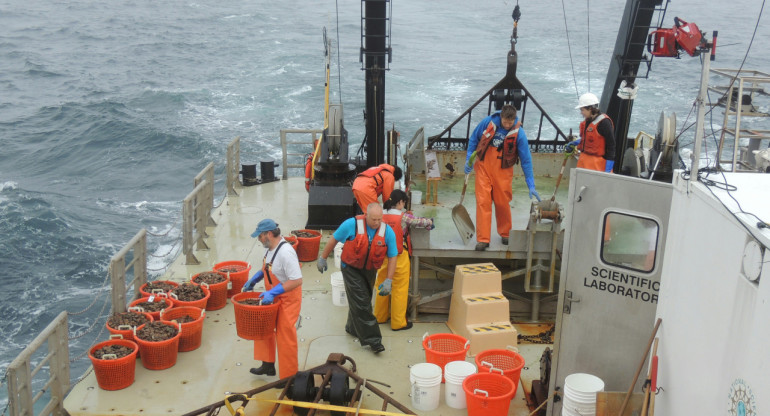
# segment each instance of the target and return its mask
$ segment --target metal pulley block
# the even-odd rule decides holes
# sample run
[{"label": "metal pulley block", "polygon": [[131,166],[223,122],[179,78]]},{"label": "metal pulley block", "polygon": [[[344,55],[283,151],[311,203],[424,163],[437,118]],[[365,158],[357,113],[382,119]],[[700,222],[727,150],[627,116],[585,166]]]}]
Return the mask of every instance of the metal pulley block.
[{"label": "metal pulley block", "polygon": [[530,223],[538,223],[545,219],[558,223],[560,223],[564,216],[563,209],[557,201],[553,200],[544,200],[537,202],[532,202],[530,213]]}]

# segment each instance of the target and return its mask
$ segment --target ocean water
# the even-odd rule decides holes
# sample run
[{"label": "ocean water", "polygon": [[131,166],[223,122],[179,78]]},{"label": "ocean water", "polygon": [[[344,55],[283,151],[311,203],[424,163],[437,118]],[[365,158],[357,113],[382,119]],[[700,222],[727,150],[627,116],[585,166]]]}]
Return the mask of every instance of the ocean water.
[{"label": "ocean water", "polygon": [[[243,164],[281,157],[277,132],[282,128],[321,128],[324,85],[323,28],[335,39],[331,101],[344,103],[345,123],[355,150],[363,137],[364,77],[358,60],[360,43],[360,2],[353,0],[257,2],[130,0],[116,3],[79,0],[36,2],[0,0],[0,237],[0,280],[4,288],[0,308],[0,374],[5,374],[8,364],[60,311],[89,311],[69,318],[71,336],[86,334],[71,343],[73,382],[90,365],[84,355],[104,323],[102,288],[110,258],[143,226],[149,230],[150,270],[158,275],[178,251],[181,200],[191,189],[192,178],[210,161],[216,162],[218,202],[224,193],[222,171],[227,142],[241,135]],[[394,1],[392,9],[392,61],[386,82],[386,122],[408,139],[422,125],[429,136],[439,132],[504,74],[515,1]],[[564,130],[577,127],[580,117],[575,107],[578,94],[590,90],[600,95],[624,4],[615,0],[573,2],[520,0],[522,15],[518,31],[519,77]],[[684,56],[680,59],[655,59],[649,79],[641,81],[630,132],[656,132],[660,111],[677,113],[681,131],[700,85],[700,59]],[[735,0],[728,9],[719,1],[671,1],[664,26],[673,26],[673,15],[698,24],[702,31],[720,30],[716,67],[738,67],[745,55],[763,3],[757,0]],[[744,68],[770,70],[770,55],[759,41],[770,38],[770,28],[764,16]],[[684,146],[691,144],[694,128],[680,137]],[[0,404],[4,409],[7,395],[3,382]],[[720,110],[713,119],[717,129],[722,118]]]}]

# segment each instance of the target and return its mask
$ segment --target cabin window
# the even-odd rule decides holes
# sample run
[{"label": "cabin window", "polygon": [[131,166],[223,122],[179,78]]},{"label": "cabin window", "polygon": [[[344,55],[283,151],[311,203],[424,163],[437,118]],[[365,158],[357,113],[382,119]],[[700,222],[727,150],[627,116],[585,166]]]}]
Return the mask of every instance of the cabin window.
[{"label": "cabin window", "polygon": [[609,212],[604,217],[601,250],[601,257],[602,261],[611,265],[636,271],[648,273],[654,269],[656,259],[659,230],[659,225],[651,219],[615,212]]}]

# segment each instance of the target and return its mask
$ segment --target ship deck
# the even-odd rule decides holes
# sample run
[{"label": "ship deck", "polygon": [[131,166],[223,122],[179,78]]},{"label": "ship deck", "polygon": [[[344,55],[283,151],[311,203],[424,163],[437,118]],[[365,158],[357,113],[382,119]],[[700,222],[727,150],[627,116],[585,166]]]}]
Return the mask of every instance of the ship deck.
[{"label": "ship deck", "polygon": [[[253,358],[253,343],[237,337],[232,303],[222,309],[208,312],[204,324],[202,346],[194,351],[179,353],[176,364],[169,369],[158,371],[146,370],[137,359],[135,383],[120,391],[107,391],[100,389],[92,372],[73,388],[65,400],[65,408],[72,416],[109,415],[163,415],[188,413],[224,399],[227,394],[252,390],[276,381],[279,377],[253,376],[248,370],[257,364]],[[343,330],[348,308],[333,305],[330,275],[337,270],[330,260],[330,270],[323,274],[318,273],[315,262],[302,263],[303,279],[303,299],[299,331],[299,369],[308,369],[324,364],[330,353],[341,353],[356,361],[358,375],[385,384],[379,387],[403,405],[412,408],[409,378],[410,366],[425,361],[422,339],[424,334],[449,333],[444,314],[420,314],[414,321],[414,328],[394,333],[387,323],[380,326],[386,351],[376,355]],[[191,275],[211,269],[215,263],[228,260],[240,260],[261,266],[264,249],[250,234],[259,220],[268,217],[275,219],[284,235],[304,227],[306,219],[307,193],[295,191],[303,188],[303,178],[291,178],[256,186],[239,188],[239,196],[228,197],[213,213],[213,219],[218,225],[207,230],[209,249],[194,252],[200,265],[186,265],[184,256],[179,256],[161,279],[181,282],[189,280]],[[428,248],[448,258],[469,257],[479,262],[505,254],[504,246],[493,240],[490,250],[483,253],[473,252],[472,242],[464,246],[458,243],[459,236],[451,220],[451,207],[459,201],[459,190],[448,184],[439,189],[439,205],[415,207],[418,214],[436,218],[437,225]],[[527,362],[521,375],[521,382],[510,408],[509,415],[526,415],[530,413],[525,398],[533,380],[540,378],[539,361],[546,344],[521,344],[517,347]],[[550,323],[514,323],[520,334],[534,335],[550,328]],[[269,414],[274,404],[253,400],[244,409],[246,415]],[[467,415],[466,410],[452,409],[445,404],[442,384],[440,405],[435,411],[418,413],[428,415]],[[537,177],[538,188],[543,198],[550,198],[556,174]],[[530,210],[525,191],[518,184],[514,189],[514,207]],[[380,409],[383,401],[374,394],[364,393],[362,408]],[[474,200],[470,184],[464,204],[474,218]],[[277,399],[281,390],[271,389],[259,394],[257,398]],[[514,227],[526,225],[526,220],[514,213]],[[292,414],[291,406],[281,405],[277,414]],[[566,184],[562,183],[557,199],[566,198]],[[331,232],[324,231],[321,248]],[[224,406],[218,414],[229,414]],[[328,414],[327,410],[316,414]]]}]

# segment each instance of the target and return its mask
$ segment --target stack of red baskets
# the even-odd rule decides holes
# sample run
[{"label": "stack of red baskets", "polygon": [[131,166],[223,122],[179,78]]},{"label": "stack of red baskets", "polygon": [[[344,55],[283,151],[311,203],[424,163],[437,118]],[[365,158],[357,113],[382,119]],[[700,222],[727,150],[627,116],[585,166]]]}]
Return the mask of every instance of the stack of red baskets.
[{"label": "stack of red baskets", "polygon": [[233,296],[232,300],[234,308],[237,335],[243,339],[252,340],[264,339],[273,335],[276,327],[276,320],[280,299],[276,298],[272,304],[260,305],[251,305],[240,303],[247,299],[257,299],[262,292],[243,292]]}]

